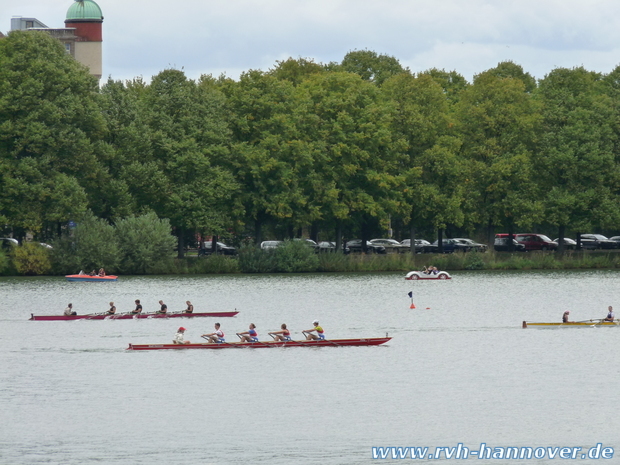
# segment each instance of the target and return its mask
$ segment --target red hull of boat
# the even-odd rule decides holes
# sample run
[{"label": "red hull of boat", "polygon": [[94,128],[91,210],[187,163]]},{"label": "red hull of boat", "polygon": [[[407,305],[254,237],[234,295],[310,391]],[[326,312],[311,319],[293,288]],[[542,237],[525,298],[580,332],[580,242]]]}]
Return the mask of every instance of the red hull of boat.
[{"label": "red hull of boat", "polygon": [[215,349],[238,348],[262,348],[285,347],[330,347],[353,346],[367,346],[383,344],[391,340],[391,337],[383,338],[369,338],[328,340],[276,341],[257,342],[249,343],[245,342],[221,343],[164,344],[129,344],[128,350],[163,350],[170,349],[174,350],[195,349]]},{"label": "red hull of boat", "polygon": [[197,313],[171,313],[163,314],[153,313],[129,314],[120,314],[110,315],[104,314],[67,316],[63,315],[36,316],[32,314],[30,320],[43,321],[61,321],[86,320],[98,320],[137,319],[160,318],[183,318],[206,317],[233,317],[239,313],[237,310],[232,312],[219,312]]}]

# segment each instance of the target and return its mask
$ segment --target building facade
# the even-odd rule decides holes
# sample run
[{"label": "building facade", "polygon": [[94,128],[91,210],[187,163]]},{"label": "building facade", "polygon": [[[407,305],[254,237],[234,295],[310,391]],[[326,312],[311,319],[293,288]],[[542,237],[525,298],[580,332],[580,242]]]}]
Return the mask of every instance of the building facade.
[{"label": "building facade", "polygon": [[66,13],[65,28],[50,28],[35,18],[15,17],[11,19],[11,30],[33,30],[44,31],[61,42],[68,53],[81,63],[88,67],[90,74],[100,79],[102,75],[102,29],[103,17],[100,7],[92,0],[75,0]]}]

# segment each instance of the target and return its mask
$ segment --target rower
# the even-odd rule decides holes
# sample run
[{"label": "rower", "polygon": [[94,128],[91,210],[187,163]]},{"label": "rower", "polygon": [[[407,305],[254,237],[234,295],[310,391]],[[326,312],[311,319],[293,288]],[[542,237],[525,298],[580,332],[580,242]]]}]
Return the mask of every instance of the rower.
[{"label": "rower", "polygon": [[190,344],[190,341],[185,341],[184,338],[184,332],[187,330],[183,327],[180,327],[177,331],[177,332],[173,340],[173,344]]},{"label": "rower", "polygon": [[73,308],[72,303],[69,303],[67,307],[64,312],[64,315],[67,316],[72,316],[77,315],[77,312],[73,311]]},{"label": "rower", "polygon": [[562,323],[569,323],[569,317],[570,311],[565,311],[563,314],[562,319]]},{"label": "rower", "polygon": [[[309,333],[305,336],[307,340],[321,340],[325,339],[324,331],[322,327],[320,326],[319,325],[319,321],[314,319],[313,324],[314,328],[313,329],[302,331],[305,333]],[[311,333],[315,332],[318,334],[313,334]]]},{"label": "rower", "polygon": [[110,302],[110,308],[107,312],[107,314],[111,315],[115,314],[116,310],[116,307],[114,306],[114,302]]},{"label": "rower", "polygon": [[167,306],[161,299],[159,302],[160,306],[161,306],[159,311],[157,312],[161,314],[166,314],[167,312]]},{"label": "rower", "polygon": [[224,340],[225,334],[220,328],[221,325],[219,323],[215,323],[215,332],[206,334],[203,334],[201,337],[210,339],[209,340],[209,342],[214,343],[221,343],[225,342],[225,338]]},{"label": "rower", "polygon": [[249,330],[237,334],[240,338],[240,342],[259,342],[258,339],[258,334],[256,330],[256,327],[252,322],[249,326]]},{"label": "rower", "polygon": [[190,301],[186,301],[187,306],[188,306],[186,310],[185,309],[185,313],[193,313],[194,308]]},{"label": "rower", "polygon": [[615,319],[615,317],[612,306],[609,306],[608,309],[608,314],[606,318],[602,321],[606,321],[613,322]]},{"label": "rower", "polygon": [[287,328],[287,325],[283,323],[281,326],[281,330],[279,331],[270,332],[267,334],[274,336],[274,340],[279,341],[291,341],[290,332]]},{"label": "rower", "polygon": [[135,300],[136,308],[130,313],[135,314],[139,314],[141,313],[143,308],[141,304],[139,299],[137,299]]}]

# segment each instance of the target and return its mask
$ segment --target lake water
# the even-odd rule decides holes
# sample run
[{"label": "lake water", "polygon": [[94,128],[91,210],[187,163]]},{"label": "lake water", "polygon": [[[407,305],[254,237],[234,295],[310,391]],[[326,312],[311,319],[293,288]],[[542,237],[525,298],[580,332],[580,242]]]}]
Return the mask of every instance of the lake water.
[{"label": "lake water", "polygon": [[[567,308],[574,320],[605,317],[608,304],[620,307],[619,273],[615,271],[554,272],[455,272],[449,282],[405,282],[404,273],[161,277],[121,277],[117,283],[69,283],[60,278],[0,278],[0,419],[0,464],[348,464],[391,463],[394,459],[373,459],[372,447],[454,447],[460,443],[474,451],[483,443],[490,447],[594,447],[620,447],[620,421],[613,405],[619,386],[620,329],[597,327],[549,329],[521,328],[522,321],[558,321]],[[328,338],[394,336],[389,343],[379,347],[291,348],[203,351],[125,351],[129,343],[170,343],[179,325],[187,327],[186,338],[196,341],[219,320],[229,341],[254,322],[262,339],[285,322],[297,338],[319,318]],[[30,314],[61,314],[69,301],[80,314],[107,310],[109,301],[114,301],[119,311],[129,311],[138,297],[147,311],[154,311],[162,298],[171,311],[183,309],[185,300],[192,300],[196,311],[241,311],[235,318],[50,322],[28,320]],[[567,462],[546,457],[535,463]],[[409,290],[414,292],[415,309],[410,308]],[[617,464],[619,455],[602,462]],[[427,460],[423,463],[444,463],[448,460]]]}]

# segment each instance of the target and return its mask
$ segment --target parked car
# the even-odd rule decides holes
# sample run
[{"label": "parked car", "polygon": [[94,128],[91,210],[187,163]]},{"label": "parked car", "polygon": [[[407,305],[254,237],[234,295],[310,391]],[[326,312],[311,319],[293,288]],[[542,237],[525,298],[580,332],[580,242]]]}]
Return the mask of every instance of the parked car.
[{"label": "parked car", "polygon": [[541,234],[525,233],[515,234],[515,239],[520,243],[524,245],[527,251],[540,250],[544,251],[549,250],[557,250],[558,244],[559,243],[552,241],[548,236]]},{"label": "parked car", "polygon": [[[496,235],[494,242],[494,251],[509,251],[509,238],[507,234]],[[525,245],[520,243],[515,239],[513,237],[513,251],[520,252],[526,252]]]},{"label": "parked car", "polygon": [[617,247],[620,248],[620,236],[612,236],[614,237],[610,237],[609,240],[611,240],[617,242]]},{"label": "parked car", "polygon": [[588,249],[613,249],[618,248],[618,242],[610,240],[605,236],[598,234],[581,234],[581,247]]},{"label": "parked car", "polygon": [[[362,239],[354,239],[346,242],[346,247],[348,247],[351,253],[362,253]],[[376,244],[373,244],[367,240],[366,245],[367,253],[387,254],[386,250],[384,246]]]},{"label": "parked car", "polygon": [[369,242],[374,245],[378,245],[382,246],[386,249],[386,253],[405,253],[410,251],[410,247],[404,245],[393,239],[373,239]]},{"label": "parked car", "polygon": [[[235,247],[229,246],[223,243],[218,241],[216,244],[216,249],[218,254],[229,255],[236,255],[237,251]],[[212,241],[204,241],[198,251],[198,256],[208,255],[212,254]]]},{"label": "parked car", "polygon": [[262,241],[260,247],[263,250],[271,250],[276,248],[282,244],[284,242],[280,241]]},{"label": "parked car", "polygon": [[301,238],[295,238],[294,241],[302,241],[310,247],[317,253],[319,252],[319,246],[315,241],[311,239]]},{"label": "parked car", "polygon": [[[457,249],[457,242],[453,239],[447,238],[443,238],[442,243],[443,253],[454,253]],[[428,253],[439,253],[439,244],[438,239],[431,244],[427,247]]]},{"label": "parked car", "polygon": [[[569,250],[575,250],[577,247],[577,242],[570,238],[566,238],[566,237],[563,239],[564,249]],[[560,243],[559,238],[554,238],[554,242]]]},{"label": "parked car", "polygon": [[[430,242],[427,241],[423,239],[415,239],[415,253],[426,253],[429,251],[429,247],[431,246]],[[406,239],[402,241],[401,240],[401,244],[407,246],[405,247],[410,247],[410,239]]]},{"label": "parked car", "polygon": [[[320,252],[332,252],[336,250],[336,244],[335,242],[327,241],[322,241],[318,243],[319,251]],[[343,250],[344,254],[348,254],[350,251],[348,247],[343,246]]]},{"label": "parked car", "polygon": [[0,238],[0,247],[4,250],[9,250],[13,247],[19,245],[19,243],[16,239],[12,238]]},{"label": "parked car", "polygon": [[478,252],[485,252],[488,250],[488,246],[484,244],[478,243],[470,239],[466,238],[455,238],[456,243],[455,246],[457,250],[461,250],[465,252],[473,251]]}]

